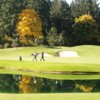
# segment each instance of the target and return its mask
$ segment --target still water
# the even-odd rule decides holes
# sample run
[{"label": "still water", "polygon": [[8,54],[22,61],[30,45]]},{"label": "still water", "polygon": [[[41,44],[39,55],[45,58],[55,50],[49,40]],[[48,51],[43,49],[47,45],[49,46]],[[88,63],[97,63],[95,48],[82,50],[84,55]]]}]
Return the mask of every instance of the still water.
[{"label": "still water", "polygon": [[76,93],[79,92],[100,92],[100,80],[59,80],[49,79],[36,77],[32,76],[34,77],[27,76],[17,75],[8,75],[0,74],[0,92],[3,93],[59,93],[76,92]]}]

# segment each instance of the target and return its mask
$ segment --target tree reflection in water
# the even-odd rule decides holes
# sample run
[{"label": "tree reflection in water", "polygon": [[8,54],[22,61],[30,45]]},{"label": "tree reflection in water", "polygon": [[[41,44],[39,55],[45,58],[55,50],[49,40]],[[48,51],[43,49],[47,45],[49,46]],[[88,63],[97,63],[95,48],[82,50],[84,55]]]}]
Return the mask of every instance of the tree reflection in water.
[{"label": "tree reflection in water", "polygon": [[54,93],[63,92],[61,93],[66,92],[100,92],[100,80],[80,80],[82,81],[78,80],[59,80],[49,79],[36,77],[32,76],[34,77],[27,76],[17,75],[4,75],[4,74],[2,75],[1,73],[0,78],[0,92],[3,93],[45,93],[43,92],[48,93]]},{"label": "tree reflection in water", "polygon": [[5,92],[9,92],[13,93],[18,92],[19,88],[18,90],[18,80],[19,80],[17,75],[17,77],[14,75],[2,75],[1,73],[0,78],[0,92],[5,93]]}]

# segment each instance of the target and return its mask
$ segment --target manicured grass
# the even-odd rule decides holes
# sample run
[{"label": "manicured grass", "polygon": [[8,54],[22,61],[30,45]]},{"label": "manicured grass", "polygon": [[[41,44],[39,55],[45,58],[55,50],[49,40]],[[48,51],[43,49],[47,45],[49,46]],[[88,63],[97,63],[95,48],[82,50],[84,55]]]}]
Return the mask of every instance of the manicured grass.
[{"label": "manicured grass", "polygon": [[[63,58],[52,56],[54,57],[47,57],[45,58],[47,62],[60,62],[75,63],[92,63],[90,64],[94,63],[97,64],[99,63],[100,65],[100,48],[99,46],[83,45],[84,46],[69,47],[64,47],[58,48],[60,47],[50,48],[42,46],[38,47],[30,47],[14,48],[4,49],[0,49],[0,60],[18,60],[20,55],[21,56],[22,56],[24,61],[32,61],[33,57],[31,55],[35,50],[37,53],[41,53],[43,51],[50,54],[55,55],[57,55],[55,54],[59,51],[76,51],[78,53],[79,57],[75,58],[65,58],[61,57]],[[40,58],[41,57],[38,57],[38,61]]]},{"label": "manicured grass", "polygon": [[100,57],[100,52],[99,54],[100,47],[98,46],[86,45],[82,45],[82,46],[68,47],[63,47],[59,48],[61,47],[50,48],[45,46],[33,47],[27,47],[15,48],[1,49],[0,50],[0,58],[2,58],[2,56],[7,57],[5,56],[9,56],[8,55],[12,57],[13,55],[13,57],[16,56],[20,55],[27,56],[31,56],[29,55],[35,51],[39,53],[41,53],[43,51],[53,55],[56,55],[54,54],[58,51],[65,51],[63,50],[67,51],[66,50],[70,51],[74,51],[78,52],[79,56],[90,57],[98,57],[96,56]]},{"label": "manicured grass", "polygon": [[34,73],[34,71],[36,72],[38,71],[42,72],[40,71],[46,71],[44,72],[49,71],[80,71],[95,72],[100,72],[100,68],[98,63],[96,66],[96,63],[93,67],[93,64],[74,64],[68,63],[70,64],[64,63],[59,63],[55,62],[57,63],[47,62],[37,62],[21,61],[23,62],[17,61],[0,61],[0,66],[2,66],[0,70],[0,73],[3,74],[19,74],[33,76],[48,78],[53,79],[60,79],[65,80],[63,79],[72,80],[76,80],[81,79],[79,80],[94,79],[100,79],[100,75],[68,75],[52,74],[48,74],[38,73]]},{"label": "manicured grass", "polygon": [[2,67],[6,69],[7,68],[24,69],[22,70],[27,69],[28,69],[36,71],[38,70],[43,71],[85,71],[96,72],[100,72],[100,64],[90,64],[86,63],[88,64],[82,63],[72,63],[58,62],[36,62],[24,61],[20,61],[6,60],[7,61],[3,60],[0,60],[0,65],[1,69]]},{"label": "manicured grass", "polygon": [[0,94],[0,100],[100,100],[100,94],[98,93],[72,93],[74,94],[70,93],[65,93],[63,94]]}]

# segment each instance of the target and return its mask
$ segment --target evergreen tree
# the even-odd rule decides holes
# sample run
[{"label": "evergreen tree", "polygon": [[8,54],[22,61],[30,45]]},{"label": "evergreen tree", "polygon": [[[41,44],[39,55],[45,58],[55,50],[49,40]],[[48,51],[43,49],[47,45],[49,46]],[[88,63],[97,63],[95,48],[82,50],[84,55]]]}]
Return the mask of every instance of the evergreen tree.
[{"label": "evergreen tree", "polygon": [[98,12],[98,5],[97,1],[99,0],[74,0],[73,2],[72,0],[71,6],[71,10],[73,17],[78,17],[84,14],[89,14],[93,16],[94,18]]},{"label": "evergreen tree", "polygon": [[63,32],[62,31],[62,30],[66,30],[70,27],[71,19],[72,19],[71,15],[71,11],[69,6],[66,1],[62,0],[53,0],[51,6],[50,13],[51,23],[55,24],[59,33]]},{"label": "evergreen tree", "polygon": [[56,45],[57,43],[58,37],[57,33],[57,29],[55,27],[51,27],[51,28],[47,35],[47,41],[50,47],[51,46],[52,47]]},{"label": "evergreen tree", "polygon": [[25,5],[24,4],[24,0],[2,0],[0,12],[1,12],[0,15],[0,33],[6,34],[10,36],[12,36],[15,32],[16,34],[16,29],[15,26],[16,28],[16,23],[18,15],[19,12],[23,9]]}]

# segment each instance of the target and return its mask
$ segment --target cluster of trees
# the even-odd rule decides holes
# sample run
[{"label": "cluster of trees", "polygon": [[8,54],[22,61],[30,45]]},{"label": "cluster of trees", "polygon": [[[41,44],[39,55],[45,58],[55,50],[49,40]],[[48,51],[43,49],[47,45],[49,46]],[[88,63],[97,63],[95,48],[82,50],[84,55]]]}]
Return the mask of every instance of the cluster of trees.
[{"label": "cluster of trees", "polygon": [[100,43],[100,8],[98,2],[98,0],[73,0],[71,4],[70,5],[65,1],[67,0],[0,0],[0,47],[6,47],[27,46],[35,46],[40,44],[51,45],[49,46],[62,45],[69,46],[85,44],[94,44],[99,45]]}]

